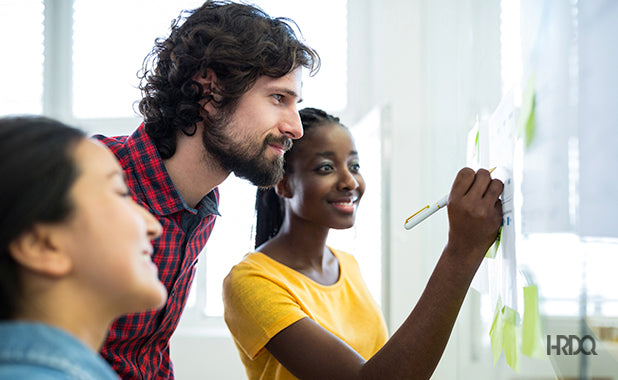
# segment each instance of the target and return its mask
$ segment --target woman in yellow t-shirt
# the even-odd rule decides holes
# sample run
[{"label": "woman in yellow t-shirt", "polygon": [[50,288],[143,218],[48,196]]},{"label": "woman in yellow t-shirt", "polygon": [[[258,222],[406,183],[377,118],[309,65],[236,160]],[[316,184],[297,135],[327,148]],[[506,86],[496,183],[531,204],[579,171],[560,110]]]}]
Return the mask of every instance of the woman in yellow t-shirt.
[{"label": "woman in yellow t-shirt", "polygon": [[345,229],[353,226],[356,210],[366,186],[360,172],[359,158],[351,134],[335,117],[313,107],[299,111],[305,133],[285,155],[284,176],[274,189],[258,189],[256,251],[247,255],[225,278],[223,291],[225,320],[233,336],[249,379],[362,379],[429,378],[439,361],[470,283],[485,253],[496,238],[503,213],[499,199],[503,186],[499,180],[492,180],[487,170],[462,169],[454,182],[448,202],[449,224],[449,240],[419,302],[402,326],[388,339],[384,318],[362,279],[357,263],[352,256],[327,246],[326,241],[330,228]]}]

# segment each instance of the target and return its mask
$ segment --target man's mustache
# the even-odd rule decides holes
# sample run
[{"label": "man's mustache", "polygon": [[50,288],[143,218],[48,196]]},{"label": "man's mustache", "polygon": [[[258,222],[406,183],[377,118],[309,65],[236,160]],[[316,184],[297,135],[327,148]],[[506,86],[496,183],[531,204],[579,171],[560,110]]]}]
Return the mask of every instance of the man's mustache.
[{"label": "man's mustache", "polygon": [[293,144],[292,139],[288,137],[283,135],[279,136],[272,135],[268,135],[265,140],[264,143],[266,145],[270,144],[279,145],[283,147],[285,151],[287,151],[291,148]]}]

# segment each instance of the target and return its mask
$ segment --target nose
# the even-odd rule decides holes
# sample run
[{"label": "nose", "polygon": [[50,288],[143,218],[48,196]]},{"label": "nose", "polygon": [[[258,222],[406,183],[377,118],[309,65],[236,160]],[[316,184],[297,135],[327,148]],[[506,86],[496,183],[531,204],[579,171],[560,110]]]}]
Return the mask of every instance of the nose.
[{"label": "nose", "polygon": [[292,139],[298,139],[303,136],[303,129],[299,114],[296,105],[289,107],[289,108],[285,117],[285,120],[282,121],[279,128],[280,132],[285,135]]},{"label": "nose", "polygon": [[348,170],[342,170],[341,173],[338,184],[338,189],[341,190],[346,191],[353,190],[359,187],[359,182],[355,176]]},{"label": "nose", "polygon": [[146,232],[149,240],[153,240],[157,238],[161,235],[162,231],[162,227],[158,220],[154,217],[151,213],[141,206],[136,204],[146,224]]}]

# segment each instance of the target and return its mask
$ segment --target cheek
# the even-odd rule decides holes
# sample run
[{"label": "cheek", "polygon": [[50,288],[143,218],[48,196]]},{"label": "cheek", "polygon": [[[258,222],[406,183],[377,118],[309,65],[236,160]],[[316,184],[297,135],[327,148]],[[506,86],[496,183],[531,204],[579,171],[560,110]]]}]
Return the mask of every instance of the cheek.
[{"label": "cheek", "polygon": [[301,215],[301,216],[306,215],[308,211],[315,208],[314,203],[311,196],[312,192],[310,188],[298,188],[294,190],[294,196],[288,201],[294,214]]},{"label": "cheek", "polygon": [[[109,233],[110,226],[113,222],[107,218],[107,210],[99,205],[93,205],[82,208],[83,211],[76,215],[71,224],[70,237],[74,244],[74,249],[80,251],[88,250],[92,252],[99,251],[112,244],[114,239],[111,239]],[[106,236],[109,241],[105,242]]]},{"label": "cheek", "polygon": [[140,218],[139,214],[130,208],[127,204],[125,199],[120,198],[109,201],[101,202],[99,204],[88,209],[88,212],[84,213],[78,222],[76,235],[81,237],[83,248],[96,253],[103,261],[106,257],[121,257],[126,255],[139,248],[140,241],[145,233],[144,223]]},{"label": "cheek", "polygon": [[305,215],[309,215],[322,212],[323,210],[322,206],[325,202],[325,196],[328,192],[328,189],[319,181],[310,181],[303,184],[301,188],[295,194],[294,200],[297,205],[298,212]]},{"label": "cheek", "polygon": [[258,112],[259,109],[263,111],[263,107],[253,103],[246,102],[239,105],[233,117],[233,125],[237,127],[236,132],[237,136],[240,137],[247,138],[259,132],[267,122],[268,117],[265,112]]}]

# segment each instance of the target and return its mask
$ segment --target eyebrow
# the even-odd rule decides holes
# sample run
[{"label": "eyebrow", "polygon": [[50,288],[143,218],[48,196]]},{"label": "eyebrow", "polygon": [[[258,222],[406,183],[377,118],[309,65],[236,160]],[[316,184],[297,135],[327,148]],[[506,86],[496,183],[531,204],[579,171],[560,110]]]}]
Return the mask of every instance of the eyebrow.
[{"label": "eyebrow", "polygon": [[[323,151],[325,152],[320,152],[316,153],[317,156],[326,157],[328,157],[335,156],[335,152],[331,151]],[[354,150],[353,150],[349,152],[349,156],[358,156],[358,152]]]},{"label": "eyebrow", "polygon": [[298,99],[297,103],[301,103],[303,100],[299,95],[299,94],[289,88],[274,86],[267,88],[269,92],[279,92]]}]

